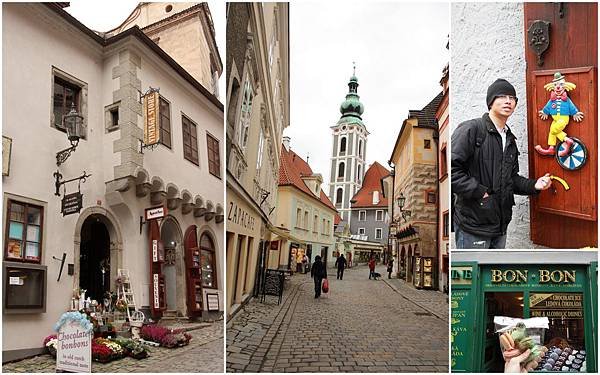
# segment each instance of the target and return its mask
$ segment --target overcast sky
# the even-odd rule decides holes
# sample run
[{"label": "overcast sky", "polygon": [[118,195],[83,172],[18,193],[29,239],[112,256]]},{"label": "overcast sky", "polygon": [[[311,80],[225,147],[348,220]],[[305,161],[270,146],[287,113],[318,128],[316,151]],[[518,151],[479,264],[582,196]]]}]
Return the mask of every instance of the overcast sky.
[{"label": "overcast sky", "polygon": [[[70,6],[64,9],[89,28],[93,30],[103,32],[108,31],[120,25],[130,14],[139,2],[130,0],[88,1],[80,0],[70,1]],[[207,1],[211,13],[215,29],[216,40],[223,65],[225,67],[225,1],[209,0]],[[223,71],[219,81],[219,98],[223,103],[225,95],[225,75]]]},{"label": "overcast sky", "polygon": [[367,143],[367,166],[376,160],[386,167],[403,120],[407,117],[409,109],[421,109],[441,91],[440,81],[443,69],[450,56],[446,47],[449,31],[449,3],[337,2],[321,2],[317,3],[306,2],[290,4],[290,49],[291,124],[284,134],[291,137],[291,148],[302,157],[310,156],[309,162],[314,172],[323,174],[325,184],[329,182],[332,135],[330,127],[336,124],[340,117],[339,107],[348,91],[347,83],[352,74],[352,61],[357,62],[356,74],[359,84],[358,93],[365,108],[362,118],[370,134]]}]

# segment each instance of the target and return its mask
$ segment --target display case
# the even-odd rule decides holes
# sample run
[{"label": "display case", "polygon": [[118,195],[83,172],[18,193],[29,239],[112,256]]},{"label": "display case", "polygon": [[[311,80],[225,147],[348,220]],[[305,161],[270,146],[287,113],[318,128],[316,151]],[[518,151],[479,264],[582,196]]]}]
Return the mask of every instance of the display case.
[{"label": "display case", "polygon": [[186,296],[187,314],[191,317],[201,315],[204,307],[203,300],[202,275],[202,264],[201,251],[198,245],[196,230],[196,226],[190,226],[186,231],[184,238],[185,264],[186,274]]},{"label": "display case", "polygon": [[151,286],[150,287],[151,311],[153,317],[161,317],[164,310],[166,310],[166,287],[165,278],[163,272],[163,267],[165,255],[164,245],[160,239],[160,230],[157,220],[150,220],[149,241],[150,265]]},{"label": "display case", "polygon": [[433,257],[415,257],[415,271],[414,278],[413,282],[415,287],[420,288],[426,289],[430,289],[434,288],[434,270],[435,270]]}]

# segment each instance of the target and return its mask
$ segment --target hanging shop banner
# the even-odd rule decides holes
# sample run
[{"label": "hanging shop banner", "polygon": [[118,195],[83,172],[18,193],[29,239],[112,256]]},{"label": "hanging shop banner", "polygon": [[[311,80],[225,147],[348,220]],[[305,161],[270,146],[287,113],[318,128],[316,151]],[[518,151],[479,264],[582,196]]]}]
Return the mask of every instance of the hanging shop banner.
[{"label": "hanging shop banner", "polygon": [[56,324],[54,329],[58,331],[57,339],[58,341],[57,346],[56,369],[61,371],[83,373],[90,373],[92,369],[91,367],[92,357],[91,343],[93,336],[93,325],[84,314],[77,312],[69,312],[62,315]]},{"label": "hanging shop banner", "polygon": [[66,194],[61,201],[61,212],[63,215],[63,217],[72,214],[78,213],[81,211],[83,203],[83,195],[78,192],[70,194]]},{"label": "hanging shop banner", "polygon": [[153,91],[143,97],[144,126],[144,143],[147,145],[152,145],[158,143],[160,139],[159,125],[158,121],[159,117],[159,94],[157,91]]},{"label": "hanging shop banner", "polygon": [[531,317],[542,317],[568,319],[583,319],[583,293],[531,293],[530,298],[530,311]]}]

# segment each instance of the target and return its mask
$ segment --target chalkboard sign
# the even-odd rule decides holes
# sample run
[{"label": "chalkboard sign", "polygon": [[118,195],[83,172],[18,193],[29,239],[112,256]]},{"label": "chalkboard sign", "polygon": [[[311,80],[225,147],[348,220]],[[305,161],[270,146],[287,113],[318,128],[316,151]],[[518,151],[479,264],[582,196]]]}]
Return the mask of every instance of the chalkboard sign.
[{"label": "chalkboard sign", "polygon": [[77,192],[70,194],[66,194],[63,198],[61,202],[61,212],[64,216],[72,214],[79,213],[82,207],[83,197],[81,193]]},{"label": "chalkboard sign", "polygon": [[268,269],[265,274],[265,277],[263,282],[261,302],[264,302],[266,295],[278,296],[278,304],[280,304],[282,299],[284,283],[285,279],[284,272],[279,270],[274,270]]}]

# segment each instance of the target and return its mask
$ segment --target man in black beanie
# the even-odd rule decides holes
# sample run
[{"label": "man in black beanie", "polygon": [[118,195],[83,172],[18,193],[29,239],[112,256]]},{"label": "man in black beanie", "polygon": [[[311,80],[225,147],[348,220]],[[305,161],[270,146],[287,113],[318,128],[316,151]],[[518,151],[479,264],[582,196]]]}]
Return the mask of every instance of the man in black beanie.
[{"label": "man in black beanie", "polygon": [[506,231],[512,216],[512,207],[515,203],[514,194],[525,195],[532,195],[549,188],[552,182],[548,174],[536,180],[519,176],[518,152],[516,142],[516,138],[505,123],[514,111],[518,100],[515,89],[509,82],[503,79],[498,79],[488,87],[486,100],[489,112],[484,114],[481,118],[466,121],[458,125],[451,138],[451,192],[457,196],[453,212],[456,242],[456,247],[460,249],[504,248],[506,243]]}]

